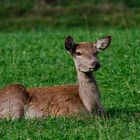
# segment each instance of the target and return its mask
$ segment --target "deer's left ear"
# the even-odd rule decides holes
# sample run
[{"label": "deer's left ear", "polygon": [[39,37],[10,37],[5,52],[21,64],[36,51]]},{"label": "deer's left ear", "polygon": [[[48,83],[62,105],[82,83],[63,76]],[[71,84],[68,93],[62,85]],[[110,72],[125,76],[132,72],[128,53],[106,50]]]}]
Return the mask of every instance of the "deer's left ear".
[{"label": "deer's left ear", "polygon": [[74,47],[74,43],[75,45],[74,40],[71,36],[68,36],[65,40],[65,49],[68,51],[72,52]]},{"label": "deer's left ear", "polygon": [[111,36],[107,36],[103,38],[96,41],[95,44],[98,50],[99,51],[103,50],[107,48],[111,42]]}]

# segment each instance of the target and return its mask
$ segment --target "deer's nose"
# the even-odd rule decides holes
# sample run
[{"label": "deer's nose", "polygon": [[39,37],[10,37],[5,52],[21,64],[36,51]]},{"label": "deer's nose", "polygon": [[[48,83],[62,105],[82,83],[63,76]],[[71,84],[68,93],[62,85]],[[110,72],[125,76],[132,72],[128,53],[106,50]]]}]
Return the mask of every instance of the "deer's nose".
[{"label": "deer's nose", "polygon": [[92,62],[90,66],[91,70],[92,69],[98,70],[101,66],[99,62]]}]

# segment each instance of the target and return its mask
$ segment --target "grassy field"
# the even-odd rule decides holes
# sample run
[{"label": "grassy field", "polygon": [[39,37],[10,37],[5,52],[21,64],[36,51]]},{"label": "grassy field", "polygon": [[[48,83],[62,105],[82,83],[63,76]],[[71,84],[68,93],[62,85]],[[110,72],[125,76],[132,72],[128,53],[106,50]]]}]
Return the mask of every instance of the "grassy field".
[{"label": "grassy field", "polygon": [[140,30],[128,29],[129,30],[109,29],[93,29],[87,30],[83,28],[64,29],[62,28],[57,29],[53,28],[44,30],[26,31],[4,32],[0,33],[0,86],[2,87],[10,83],[23,83],[26,87],[39,86],[48,86],[59,85],[67,83],[76,83],[76,74],[73,62],[69,55],[66,52],[64,48],[64,38],[70,34],[78,41],[93,41],[105,35],[112,35],[112,44],[107,50],[98,55],[103,67],[95,74],[101,91],[101,98],[107,114],[107,118],[95,118],[91,116],[79,116],[71,118],[66,118],[62,117],[56,118],[49,117],[42,120],[23,120],[12,121],[0,120],[0,139],[4,140],[9,139],[15,140],[34,139],[32,140],[41,139],[61,139],[82,139],[86,140],[95,139],[107,140],[105,139],[115,140],[122,139],[133,140],[140,139],[139,130],[140,132],[140,101],[139,99],[140,89],[139,85],[140,81],[139,74],[140,76],[140,51],[139,47],[140,41],[139,37]]},{"label": "grassy field", "polygon": [[110,47],[106,50],[98,55],[102,65],[101,69],[95,73],[96,78],[101,92],[101,101],[105,108],[106,114],[105,118],[84,115],[67,118],[63,117],[49,117],[45,119],[25,120],[27,119],[13,120],[0,120],[0,140],[122,140],[135,140],[140,139],[140,72],[140,50],[139,48],[140,40],[139,36],[140,32],[140,16],[139,1],[127,0],[127,5],[121,4],[115,4],[116,0],[112,1],[108,0],[108,7],[106,7],[106,3],[100,3],[101,2],[105,2],[105,0],[98,0],[101,1],[97,5],[91,4],[91,0],[80,2],[76,4],[73,0],[70,4],[66,4],[68,1],[63,5],[57,5],[47,6],[46,10],[40,8],[36,6],[36,0],[34,0],[23,1],[9,0],[9,4],[6,0],[0,2],[4,5],[0,7],[0,89],[10,83],[21,83],[27,87],[42,86],[50,86],[74,83],[76,83],[76,73],[73,61],[64,48],[64,38],[71,34],[77,42],[84,41],[94,41],[99,38],[106,35],[112,35],[112,42]]}]

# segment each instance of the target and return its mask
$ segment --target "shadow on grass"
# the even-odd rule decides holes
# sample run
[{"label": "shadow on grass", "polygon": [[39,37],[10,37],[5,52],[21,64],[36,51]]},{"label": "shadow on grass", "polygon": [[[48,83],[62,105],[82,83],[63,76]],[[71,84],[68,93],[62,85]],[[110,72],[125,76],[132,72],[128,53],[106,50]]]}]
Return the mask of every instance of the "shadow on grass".
[{"label": "shadow on grass", "polygon": [[108,118],[117,117],[122,117],[126,116],[129,117],[133,117],[137,118],[138,117],[139,119],[140,115],[140,111],[139,111],[135,109],[127,108],[128,109],[120,108],[121,109],[115,108],[111,108],[106,111],[106,115],[104,115]]}]

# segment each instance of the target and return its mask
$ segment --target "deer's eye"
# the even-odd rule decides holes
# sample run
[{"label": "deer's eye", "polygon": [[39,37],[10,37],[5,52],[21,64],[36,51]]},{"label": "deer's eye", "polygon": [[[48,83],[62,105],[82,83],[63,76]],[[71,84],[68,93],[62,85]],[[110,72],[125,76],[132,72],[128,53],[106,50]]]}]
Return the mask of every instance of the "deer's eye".
[{"label": "deer's eye", "polygon": [[81,52],[76,52],[77,57],[78,56],[82,55]]}]

